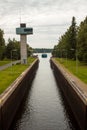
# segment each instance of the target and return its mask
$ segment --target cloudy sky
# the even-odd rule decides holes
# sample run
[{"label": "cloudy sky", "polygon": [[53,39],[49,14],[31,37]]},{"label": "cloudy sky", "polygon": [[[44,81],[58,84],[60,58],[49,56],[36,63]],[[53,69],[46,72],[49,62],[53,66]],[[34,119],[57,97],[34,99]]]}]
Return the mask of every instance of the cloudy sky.
[{"label": "cloudy sky", "polygon": [[27,41],[30,46],[34,48],[53,48],[55,44],[57,44],[59,38],[66,30],[70,25],[71,23],[72,17],[75,16],[76,18],[77,25],[79,25],[80,22],[83,21],[87,14],[87,0],[0,0],[0,28],[4,30],[4,36],[6,40],[6,42],[9,37],[12,38],[10,39],[15,38],[16,40],[20,40],[20,36],[18,35],[16,35],[15,28],[20,26],[20,22],[22,23],[26,23],[27,25],[27,27],[33,27],[33,30],[34,34],[32,35],[27,36]]}]

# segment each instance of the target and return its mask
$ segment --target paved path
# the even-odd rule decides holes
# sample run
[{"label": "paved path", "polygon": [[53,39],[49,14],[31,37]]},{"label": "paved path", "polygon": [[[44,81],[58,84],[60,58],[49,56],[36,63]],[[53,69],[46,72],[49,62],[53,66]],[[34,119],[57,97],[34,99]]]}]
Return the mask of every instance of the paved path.
[{"label": "paved path", "polygon": [[0,71],[5,69],[13,65],[14,63],[14,65],[21,62],[22,61],[18,60],[13,62],[12,62],[8,64],[6,64],[2,66],[0,66]]}]

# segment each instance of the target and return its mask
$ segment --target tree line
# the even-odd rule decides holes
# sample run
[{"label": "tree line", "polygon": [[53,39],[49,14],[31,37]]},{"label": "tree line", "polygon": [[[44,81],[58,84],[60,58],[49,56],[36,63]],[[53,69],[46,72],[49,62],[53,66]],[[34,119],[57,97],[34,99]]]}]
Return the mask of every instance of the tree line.
[{"label": "tree line", "polygon": [[54,48],[52,52],[53,56],[66,58],[66,57],[70,59],[76,60],[77,57],[78,59],[78,60],[82,62],[86,62],[87,64],[87,16],[84,21],[82,21],[78,27],[76,24],[76,20],[74,16],[72,19],[71,25],[67,30],[59,39],[58,44],[54,46]]},{"label": "tree line", "polygon": [[[20,42],[16,40],[15,39],[14,37],[12,41],[9,37],[8,42],[6,45],[5,40],[3,36],[4,36],[4,31],[0,29],[0,60],[3,60],[4,58],[18,60],[20,59]],[[32,48],[27,44],[27,52],[28,56],[30,56],[32,52]]]},{"label": "tree line", "polygon": [[47,48],[34,48],[33,51],[35,53],[51,53],[53,49]]}]

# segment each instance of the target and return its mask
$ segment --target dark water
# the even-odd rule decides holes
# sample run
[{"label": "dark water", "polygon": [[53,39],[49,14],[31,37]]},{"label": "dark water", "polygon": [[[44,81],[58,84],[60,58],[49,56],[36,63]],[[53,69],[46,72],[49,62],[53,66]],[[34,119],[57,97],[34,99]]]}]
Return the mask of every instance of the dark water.
[{"label": "dark water", "polygon": [[64,101],[64,98],[60,90],[59,89],[52,71],[50,67],[49,58],[41,58],[41,55],[40,57],[40,62],[39,67],[37,71],[36,75],[31,86],[31,89],[27,92],[25,97],[19,109],[11,127],[11,130],[79,130],[77,127],[75,121],[74,123],[74,118],[72,118],[72,114],[70,112],[68,107],[67,106],[66,101]]}]

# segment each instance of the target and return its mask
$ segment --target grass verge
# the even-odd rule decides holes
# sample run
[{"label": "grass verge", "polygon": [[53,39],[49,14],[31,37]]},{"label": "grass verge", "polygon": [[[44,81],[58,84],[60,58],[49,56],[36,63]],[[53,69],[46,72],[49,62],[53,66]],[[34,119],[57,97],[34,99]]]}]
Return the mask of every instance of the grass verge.
[{"label": "grass verge", "polygon": [[0,61],[0,66],[2,66],[11,62],[10,60],[4,60]]},{"label": "grass verge", "polygon": [[16,79],[23,71],[29,67],[31,63],[36,59],[31,57],[29,58],[28,59],[28,64],[27,65],[23,65],[21,64],[15,65],[4,70],[0,71],[0,94],[11,84],[15,79],[16,81]]},{"label": "grass verge", "polygon": [[59,58],[55,58],[57,62],[61,63],[64,67],[65,67],[72,73],[85,83],[87,84],[87,65],[83,64],[85,63],[80,63],[79,60],[76,64],[76,61],[71,60],[62,58],[63,59]]}]

